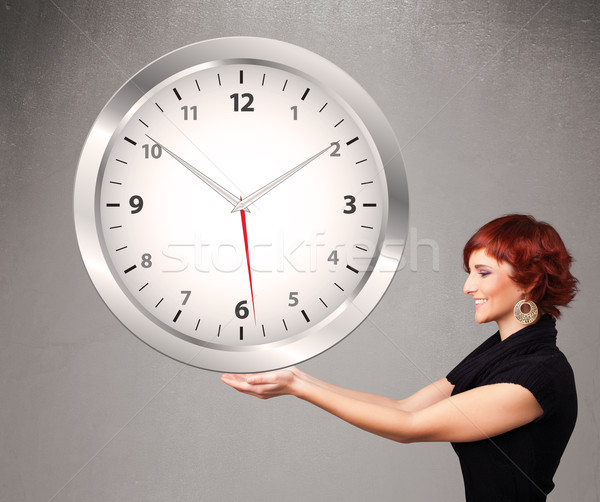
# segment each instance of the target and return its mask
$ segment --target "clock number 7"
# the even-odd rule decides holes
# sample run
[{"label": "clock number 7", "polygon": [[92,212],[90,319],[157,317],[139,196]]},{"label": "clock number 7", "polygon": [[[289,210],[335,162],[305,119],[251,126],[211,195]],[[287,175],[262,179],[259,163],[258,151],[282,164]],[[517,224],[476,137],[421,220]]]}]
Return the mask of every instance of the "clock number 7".
[{"label": "clock number 7", "polygon": [[191,294],[191,291],[189,290],[183,290],[182,289],[181,294],[185,296],[182,302],[182,305],[186,305],[187,302]]}]

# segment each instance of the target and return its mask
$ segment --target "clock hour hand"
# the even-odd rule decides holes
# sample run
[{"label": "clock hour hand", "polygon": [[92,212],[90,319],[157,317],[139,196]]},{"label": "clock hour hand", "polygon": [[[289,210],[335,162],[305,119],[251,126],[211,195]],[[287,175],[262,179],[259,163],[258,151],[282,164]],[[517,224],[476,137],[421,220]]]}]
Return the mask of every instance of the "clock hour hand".
[{"label": "clock hour hand", "polygon": [[199,178],[211,188],[234,206],[238,205],[239,199],[230,192],[187,162],[163,145],[148,135],[146,135],[149,139],[159,146],[182,165]]},{"label": "clock hour hand", "polygon": [[270,191],[293,175],[321,155],[334,146],[338,146],[340,142],[332,142],[331,144],[303,162],[269,183],[242,200],[236,202],[232,212],[244,210],[248,211],[246,208],[255,202]]}]

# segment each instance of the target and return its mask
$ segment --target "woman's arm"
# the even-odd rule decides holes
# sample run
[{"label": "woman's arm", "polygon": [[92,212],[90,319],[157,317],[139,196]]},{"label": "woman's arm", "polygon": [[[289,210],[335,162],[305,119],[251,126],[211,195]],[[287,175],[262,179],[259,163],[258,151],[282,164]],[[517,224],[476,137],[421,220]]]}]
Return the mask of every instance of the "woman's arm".
[{"label": "woman's arm", "polygon": [[307,401],[364,430],[400,442],[407,443],[419,441],[474,441],[488,438],[527,424],[542,415],[543,411],[529,390],[514,384],[496,384],[477,388],[439,401],[418,411],[407,411],[374,402],[367,402],[336,391],[299,377],[292,370],[281,370],[269,373],[250,375],[222,375],[224,382],[240,391],[263,399],[288,394]]},{"label": "woman's arm", "polygon": [[406,411],[418,411],[450,396],[454,386],[448,382],[446,378],[441,379],[423,388],[406,399],[400,400],[396,400],[377,395],[344,388],[333,385],[315,378],[303,372],[295,367],[287,368],[298,378],[334,392],[354,399],[375,404],[391,407]]}]

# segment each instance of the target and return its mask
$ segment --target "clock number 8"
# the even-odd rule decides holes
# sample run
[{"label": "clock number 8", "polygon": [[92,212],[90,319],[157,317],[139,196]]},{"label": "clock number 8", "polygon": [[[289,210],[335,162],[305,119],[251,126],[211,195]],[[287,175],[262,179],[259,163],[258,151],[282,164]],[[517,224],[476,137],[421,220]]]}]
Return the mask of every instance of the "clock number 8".
[{"label": "clock number 8", "polygon": [[146,253],[142,255],[141,260],[142,258],[141,266],[144,268],[150,268],[152,265],[152,260],[151,262],[152,256],[148,253]]}]

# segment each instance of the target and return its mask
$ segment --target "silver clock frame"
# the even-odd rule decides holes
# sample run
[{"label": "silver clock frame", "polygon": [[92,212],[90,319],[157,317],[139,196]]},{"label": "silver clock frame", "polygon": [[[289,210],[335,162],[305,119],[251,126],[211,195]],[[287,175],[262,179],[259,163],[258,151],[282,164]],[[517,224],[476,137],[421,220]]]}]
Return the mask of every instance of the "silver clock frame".
[{"label": "silver clock frame", "polygon": [[[401,260],[408,228],[408,190],[406,176],[397,139],[386,117],[368,93],[350,76],[330,61],[301,47],[271,39],[248,37],[230,37],[204,41],[183,47],[161,57],[142,69],[118,90],[100,113],[92,127],[81,153],[76,176],[74,194],[74,213],[76,233],[81,254],[90,278],[105,303],[126,328],[141,340],[160,352],[183,363],[208,370],[244,373],[264,371],[290,366],[318,355],[341,341],[362,323],[384,295],[392,280]],[[372,262],[359,285],[338,308],[322,321],[293,337],[276,342],[249,346],[230,346],[213,344],[189,337],[165,326],[150,317],[122,286],[104,248],[99,216],[100,184],[110,145],[123,124],[157,87],[181,76],[183,72],[233,63],[258,64],[280,68],[304,77],[322,88],[363,124],[376,148],[388,188],[387,221]]]}]

